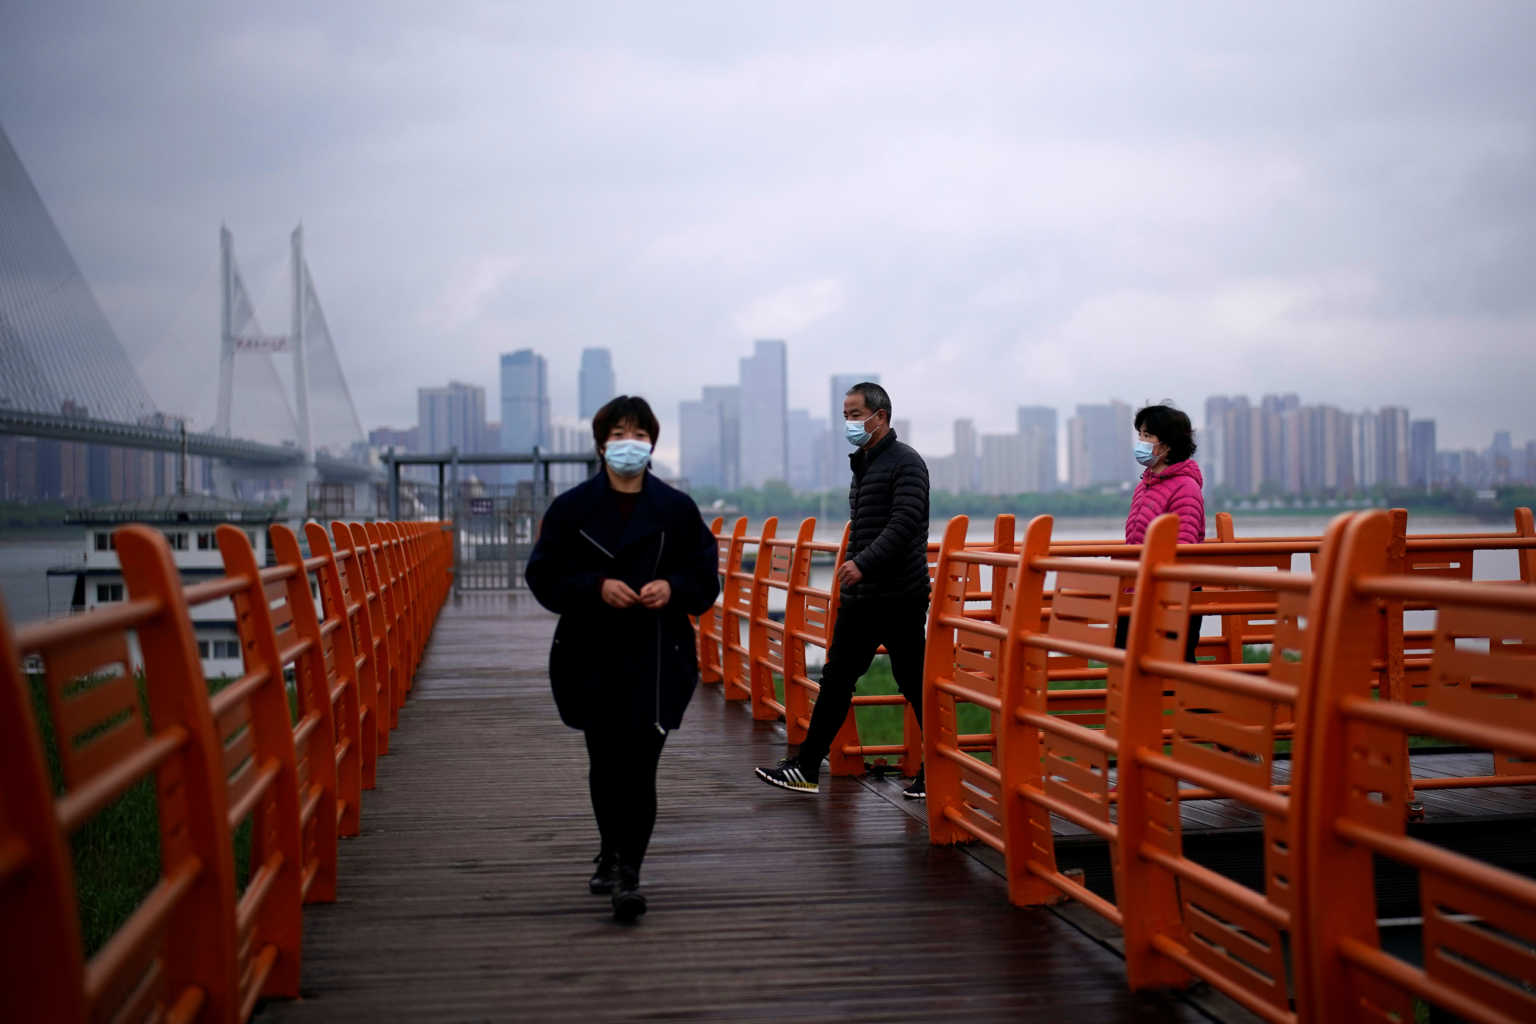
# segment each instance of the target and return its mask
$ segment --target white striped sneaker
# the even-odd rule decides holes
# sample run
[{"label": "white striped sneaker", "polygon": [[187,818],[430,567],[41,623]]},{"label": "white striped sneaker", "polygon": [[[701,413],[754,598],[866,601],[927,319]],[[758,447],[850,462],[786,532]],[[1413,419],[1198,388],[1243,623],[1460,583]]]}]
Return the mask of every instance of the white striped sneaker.
[{"label": "white striped sneaker", "polygon": [[815,794],[819,792],[819,774],[808,775],[795,758],[786,758],[781,760],[772,768],[755,768],[755,774],[769,784],[800,793]]}]

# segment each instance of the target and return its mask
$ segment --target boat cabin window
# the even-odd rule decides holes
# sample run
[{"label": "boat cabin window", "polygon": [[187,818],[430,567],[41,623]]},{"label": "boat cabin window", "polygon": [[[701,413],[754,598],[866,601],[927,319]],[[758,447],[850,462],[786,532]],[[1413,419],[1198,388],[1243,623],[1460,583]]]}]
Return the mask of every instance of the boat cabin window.
[{"label": "boat cabin window", "polygon": [[94,546],[96,551],[102,551],[115,550],[115,536],[109,531],[101,531],[94,534]]},{"label": "boat cabin window", "polygon": [[214,550],[216,546],[215,534],[210,531],[199,531],[197,534],[197,549],[205,551],[208,550]]},{"label": "boat cabin window", "polygon": [[120,601],[124,600],[124,585],[120,583],[97,583],[96,588],[97,602],[102,603]]}]

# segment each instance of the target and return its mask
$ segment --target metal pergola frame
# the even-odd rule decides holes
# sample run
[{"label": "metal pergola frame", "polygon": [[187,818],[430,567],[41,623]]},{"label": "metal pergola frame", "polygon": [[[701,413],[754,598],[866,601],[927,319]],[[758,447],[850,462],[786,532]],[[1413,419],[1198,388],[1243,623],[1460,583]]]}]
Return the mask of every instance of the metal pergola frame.
[{"label": "metal pergola frame", "polygon": [[[583,453],[546,453],[536,447],[529,452],[460,454],[456,447],[445,453],[417,454],[396,452],[392,447],[383,456],[389,490],[389,514],[391,519],[399,520],[401,468],[405,466],[437,466],[437,519],[453,523],[455,566],[459,564],[460,481],[459,466],[526,465],[532,467],[536,494],[547,497],[551,489],[550,468],[555,465],[584,465],[589,474],[595,474],[602,464],[596,450]],[[449,508],[446,497],[451,488],[454,504]],[[459,576],[456,571],[454,589],[457,597]]]}]

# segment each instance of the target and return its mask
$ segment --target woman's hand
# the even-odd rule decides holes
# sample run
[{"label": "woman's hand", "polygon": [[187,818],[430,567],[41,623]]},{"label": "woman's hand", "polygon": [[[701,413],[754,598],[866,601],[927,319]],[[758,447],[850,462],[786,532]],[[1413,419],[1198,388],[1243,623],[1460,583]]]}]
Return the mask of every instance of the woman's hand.
[{"label": "woman's hand", "polygon": [[671,597],[671,588],[669,582],[663,579],[658,579],[645,584],[639,594],[639,602],[648,609],[659,609],[667,605]]},{"label": "woman's hand", "polygon": [[[641,595],[637,595],[631,587],[622,580],[610,578],[604,580],[601,587],[601,596],[603,601],[614,608],[629,608],[642,601]],[[647,589],[654,584],[647,584]]]}]

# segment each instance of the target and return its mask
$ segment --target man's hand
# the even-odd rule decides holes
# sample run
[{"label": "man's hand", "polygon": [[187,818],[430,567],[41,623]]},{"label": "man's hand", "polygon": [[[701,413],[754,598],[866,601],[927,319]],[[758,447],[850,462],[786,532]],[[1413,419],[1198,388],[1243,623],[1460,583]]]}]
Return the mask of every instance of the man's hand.
[{"label": "man's hand", "polygon": [[603,601],[614,608],[627,608],[633,606],[641,601],[641,597],[635,593],[631,587],[621,580],[610,578],[604,580],[601,587],[601,596]]},{"label": "man's hand", "polygon": [[659,609],[667,605],[671,596],[671,588],[669,582],[663,579],[657,579],[645,584],[639,594],[639,602],[648,609]]},{"label": "man's hand", "polygon": [[838,570],[838,581],[841,586],[849,586],[860,582],[863,578],[863,573],[852,559],[842,562]]}]

